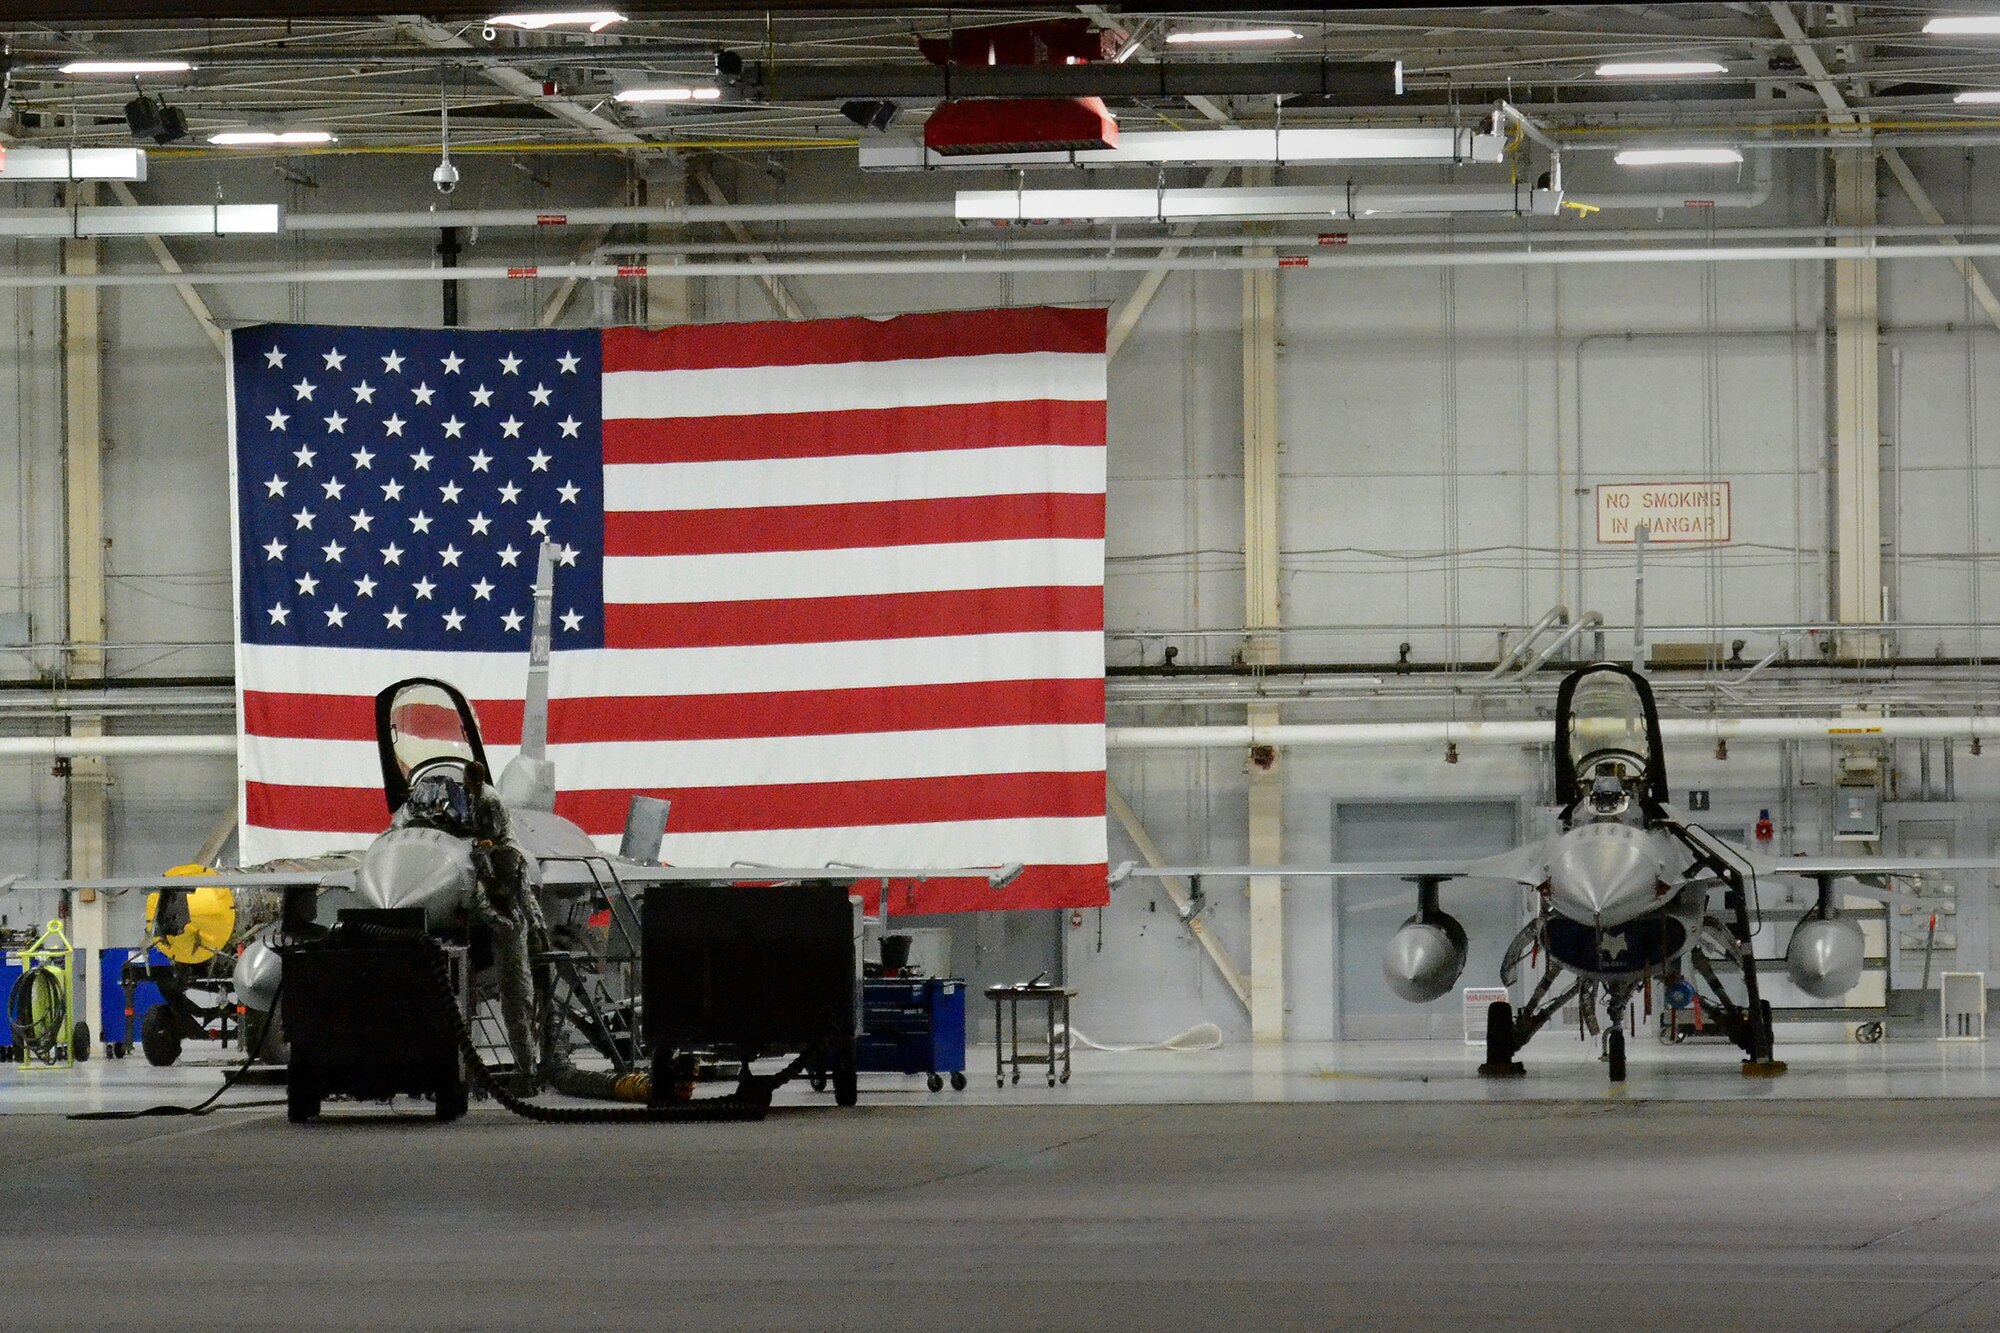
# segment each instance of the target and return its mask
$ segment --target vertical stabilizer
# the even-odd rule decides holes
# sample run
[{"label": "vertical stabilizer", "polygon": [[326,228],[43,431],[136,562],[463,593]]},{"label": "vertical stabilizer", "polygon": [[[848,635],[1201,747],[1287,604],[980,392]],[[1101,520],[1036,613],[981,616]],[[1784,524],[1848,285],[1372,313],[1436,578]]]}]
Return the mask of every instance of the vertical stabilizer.
[{"label": "vertical stabilizer", "polygon": [[520,750],[500,776],[499,786],[504,802],[511,807],[553,811],[555,791],[553,763],[546,756],[555,545],[545,542],[540,549],[533,598],[529,668],[527,677]]}]

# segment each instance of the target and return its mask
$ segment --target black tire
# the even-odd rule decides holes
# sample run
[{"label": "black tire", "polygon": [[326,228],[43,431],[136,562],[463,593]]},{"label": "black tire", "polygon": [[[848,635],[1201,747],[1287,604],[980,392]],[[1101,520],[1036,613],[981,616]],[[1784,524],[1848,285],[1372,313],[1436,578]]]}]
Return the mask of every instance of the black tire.
[{"label": "black tire", "polygon": [[941,1091],[944,1085],[944,1079],[940,1074],[933,1072],[928,1075],[926,1082],[929,1091],[933,1093]]},{"label": "black tire", "polygon": [[147,1010],[141,1024],[141,1045],[148,1063],[156,1067],[171,1067],[182,1053],[183,1039],[166,1006],[158,1005]]},{"label": "black tire", "polygon": [[70,1036],[72,1058],[77,1063],[87,1062],[91,1052],[91,1032],[87,1022],[79,1021],[72,1025]]},{"label": "black tire", "polygon": [[321,1109],[321,1098],[309,1075],[294,1064],[287,1082],[287,1116],[290,1123],[297,1124],[307,1123],[318,1115]]},{"label": "black tire", "polygon": [[851,1051],[838,1056],[831,1071],[831,1077],[836,1105],[843,1107],[854,1107],[858,1102],[858,1078],[855,1058]]},{"label": "black tire", "polygon": [[1612,1083],[1621,1083],[1626,1081],[1627,1073],[1625,1039],[1625,1034],[1622,1028],[1613,1028],[1608,1034],[1609,1078]]},{"label": "black tire", "polygon": [[961,1092],[967,1088],[967,1077],[963,1071],[956,1071],[950,1074],[949,1082],[953,1090]]},{"label": "black tire", "polygon": [[815,1071],[810,1075],[809,1082],[812,1090],[816,1092],[824,1092],[828,1085],[828,1077],[824,1071]]},{"label": "black tire", "polygon": [[458,1061],[454,1059],[451,1063],[450,1074],[436,1092],[434,1100],[435,1117],[439,1123],[451,1123],[467,1113],[469,1102],[467,1083]]}]

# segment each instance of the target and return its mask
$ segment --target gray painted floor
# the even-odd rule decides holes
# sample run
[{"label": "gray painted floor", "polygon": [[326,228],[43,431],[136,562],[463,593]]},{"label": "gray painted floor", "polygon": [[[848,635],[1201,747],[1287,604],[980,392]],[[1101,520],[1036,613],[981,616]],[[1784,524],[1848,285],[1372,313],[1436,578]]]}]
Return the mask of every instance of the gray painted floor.
[{"label": "gray painted floor", "polygon": [[1985,1100],[1620,1102],[1052,1106],[893,1106],[781,1109],[762,1125],[557,1128],[482,1110],[451,1128],[368,1115],[294,1129],[275,1113],[231,1112],[205,1120],[90,1124],[28,1114],[3,1121],[9,1162],[0,1191],[0,1321],[13,1327],[1006,1329],[1161,1328],[1985,1329],[2000,1324],[2000,1110]]}]

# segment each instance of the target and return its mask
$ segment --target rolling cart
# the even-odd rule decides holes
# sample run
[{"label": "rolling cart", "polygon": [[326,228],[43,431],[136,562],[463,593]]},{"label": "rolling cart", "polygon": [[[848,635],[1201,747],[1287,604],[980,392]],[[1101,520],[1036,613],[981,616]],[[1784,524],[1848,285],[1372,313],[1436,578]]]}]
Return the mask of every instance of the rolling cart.
[{"label": "rolling cart", "polygon": [[948,1078],[955,1092],[966,1089],[965,982],[959,978],[898,978],[869,978],[863,982],[863,1031],[857,1041],[857,1068],[862,1071],[926,1074],[929,1091],[939,1092]]},{"label": "rolling cart", "polygon": [[[1070,1050],[1069,1003],[1077,991],[1035,980],[1027,983],[987,987],[984,994],[993,1001],[995,1012],[996,1086],[1006,1086],[1010,1065],[1012,1082],[1018,1084],[1023,1063],[1047,1065],[1047,1084],[1052,1087],[1070,1080]],[[1045,1044],[1040,1052],[1022,1053],[1018,1012],[1023,1000],[1045,1004],[1047,1022]],[[1003,1015],[1012,1014],[1011,1044],[1008,1039]]]}]

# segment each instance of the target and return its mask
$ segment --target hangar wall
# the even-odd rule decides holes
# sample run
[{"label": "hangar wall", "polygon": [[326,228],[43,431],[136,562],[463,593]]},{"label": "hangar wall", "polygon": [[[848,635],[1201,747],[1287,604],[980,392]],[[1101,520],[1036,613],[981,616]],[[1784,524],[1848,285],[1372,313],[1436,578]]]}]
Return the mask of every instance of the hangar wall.
[{"label": "hangar wall", "polygon": [[[1525,624],[1557,601],[1622,621],[1629,606],[1629,550],[1593,542],[1587,488],[1598,480],[1725,478],[1735,487],[1736,538],[1727,548],[1656,551],[1648,611],[1656,625],[1811,621],[1827,616],[1827,298],[1819,265],[1760,264],[1285,272],[1279,284],[1284,620],[1301,629],[1286,644],[1293,659],[1391,663],[1401,641],[1427,662],[1492,658],[1492,626]],[[1174,273],[1112,366],[1107,611],[1115,665],[1158,652],[1125,632],[1235,629],[1242,623],[1241,281],[1232,273]],[[111,671],[124,678],[224,677],[231,617],[222,362],[170,288],[124,288],[104,293]],[[2000,600],[1995,579],[1994,338],[1943,260],[1883,264],[1886,566],[1892,613],[1907,621],[1975,622]],[[62,629],[62,397],[57,296],[18,290],[0,297],[0,463],[11,470],[13,503],[0,507],[0,609],[29,611],[39,647],[0,650],[0,681],[26,681],[60,672]],[[1078,1025],[1105,1039],[1160,1036],[1204,1019],[1246,1036],[1244,1014],[1164,902],[1130,885],[1103,912],[1062,928],[1068,974],[1083,986]],[[1535,754],[1472,750],[1457,764],[1411,750],[1287,755],[1286,849],[1291,860],[1331,856],[1335,799],[1540,799],[1541,769]],[[161,156],[147,201],[282,199],[294,213],[435,206],[424,158],[329,158],[226,164]],[[1173,859],[1241,859],[1248,797],[1240,756],[1214,753],[1113,755],[1112,776]],[[138,872],[185,859],[234,794],[228,761],[130,760],[113,764],[113,869]],[[1123,299],[1132,275],[1096,273],[785,279],[813,315]],[[438,288],[304,285],[211,289],[221,320],[428,323],[438,318]],[[622,202],[629,183],[602,159],[466,157],[455,208]],[[1289,1034],[1307,1039],[1337,1032],[1334,900],[1322,885],[1288,889]],[[806,154],[773,171],[760,161],[715,161],[724,188],[745,201],[941,193],[972,178],[856,178],[843,156]],[[55,874],[64,870],[63,782],[40,764],[0,760],[0,867]],[[186,264],[427,262],[432,235],[295,237],[222,245],[174,241]],[[1741,824],[1785,800],[1775,750],[1741,747],[1727,759],[1677,752],[1675,785],[1713,788],[1717,822]],[[1817,155],[1780,152],[1773,197],[1753,214],[1621,217],[1614,226],[1683,226],[1697,242],[1714,226],[1818,224],[1827,212]],[[1948,216],[1985,217],[1996,203],[1973,155],[1938,150],[1908,156]],[[464,323],[487,327],[534,322],[554,282],[465,285]],[[550,263],[574,256],[578,239],[562,231],[468,235],[466,262]],[[1799,748],[1787,841],[1822,845],[1830,754]],[[699,279],[691,303],[703,319],[767,318],[772,309],[756,279]],[[1217,886],[1209,922],[1232,954],[1247,957],[1246,910],[1235,886]],[[12,241],[0,248],[1,272],[47,272],[56,264],[53,242]],[[2000,759],[1960,760],[1959,802],[2000,795]],[[561,318],[572,325],[626,317],[613,294],[583,292]],[[1151,707],[1120,721],[1232,721],[1224,710]],[[1588,159],[1574,170],[1572,193],[1632,187]],[[153,260],[138,241],[109,244],[106,267],[149,271]],[[1232,642],[1182,638],[1183,662],[1225,660]],[[1991,651],[1979,636],[1938,630],[1939,652]],[[1916,221],[1899,196],[1884,192],[1883,222]],[[153,719],[131,725],[149,732],[206,726]],[[1341,717],[1338,707],[1312,705],[1300,720]],[[1132,854],[1114,829],[1114,860]]]}]

